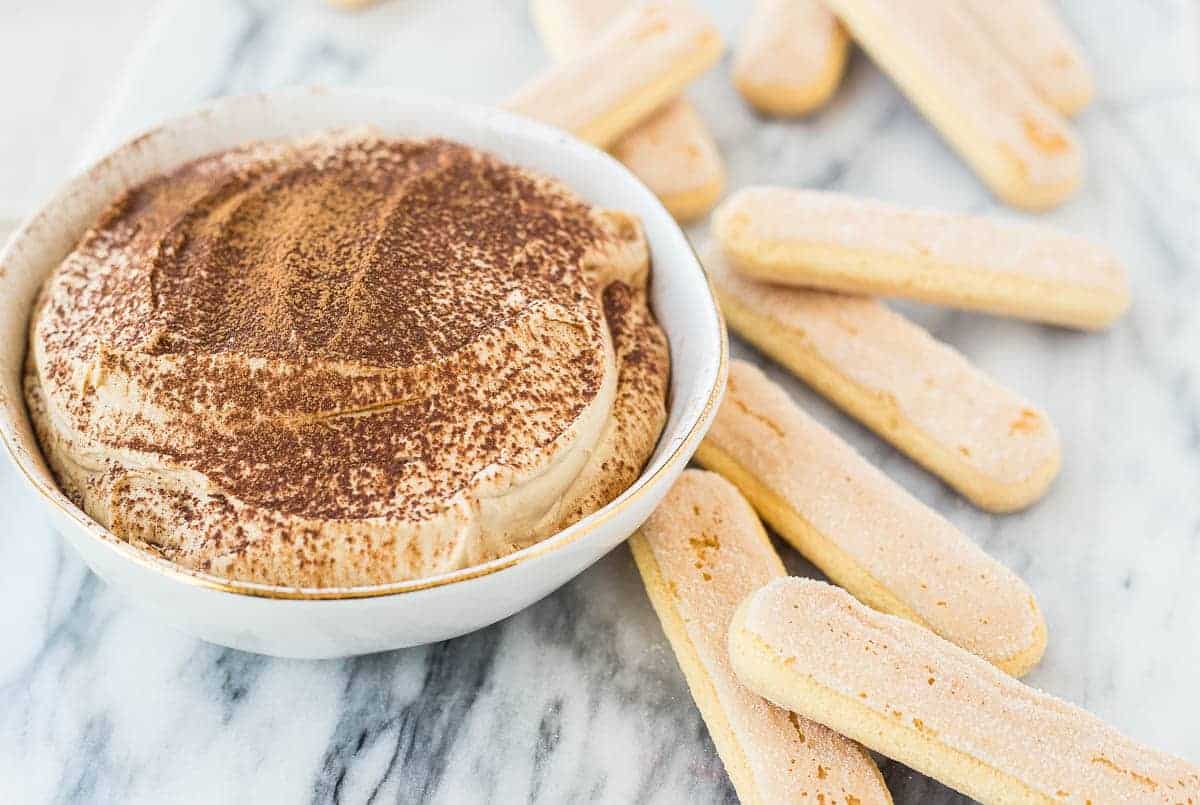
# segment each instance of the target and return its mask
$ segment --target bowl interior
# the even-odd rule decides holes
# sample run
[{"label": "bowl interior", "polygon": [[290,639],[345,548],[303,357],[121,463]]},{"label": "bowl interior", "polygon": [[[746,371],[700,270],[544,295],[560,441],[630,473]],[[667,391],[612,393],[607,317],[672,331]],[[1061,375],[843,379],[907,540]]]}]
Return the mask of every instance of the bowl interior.
[{"label": "bowl interior", "polygon": [[[670,467],[686,463],[718,401],[724,378],[726,347],[724,330],[707,279],[685,236],[656,198],[616,160],[556,129],[495,109],[380,91],[307,88],[271,94],[226,99],[160,126],[126,143],[68,184],[18,230],[0,256],[0,435],[19,472],[46,501],[97,540],[141,563],[227,591],[272,597],[342,598],[392,594],[444,584],[489,573],[583,537],[596,523]],[[144,179],[199,156],[251,140],[292,136],[328,128],[370,124],[392,136],[443,136],[486,150],[504,159],[559,178],[589,202],[639,215],[652,253],[651,304],[670,341],[672,368],[669,418],[656,449],[639,479],[612,503],[555,536],[492,562],[431,578],[368,587],[301,590],[225,580],[186,570],[123,542],[95,522],[62,495],[40,453],[25,408],[21,384],[29,311],[40,285],[114,196]]]}]

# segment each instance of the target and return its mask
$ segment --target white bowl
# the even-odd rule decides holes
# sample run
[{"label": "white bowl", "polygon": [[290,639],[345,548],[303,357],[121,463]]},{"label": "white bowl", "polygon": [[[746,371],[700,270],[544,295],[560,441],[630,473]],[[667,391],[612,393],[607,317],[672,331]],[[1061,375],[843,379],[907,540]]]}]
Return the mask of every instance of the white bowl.
[{"label": "white bowl", "polygon": [[[685,236],[654,195],[613,158],[557,130],[498,110],[379,91],[307,89],[223,100],[155,128],[120,147],[70,183],[17,231],[0,256],[0,435],[7,452],[60,531],[102,579],[178,627],[202,639],[239,649],[280,656],[316,658],[354,655],[431,642],[460,635],[498,621],[552,592],[627,538],[653,510],[685,466],[714,415],[724,385],[727,357],[726,335],[706,277]],[[58,489],[40,453],[22,397],[22,368],[30,309],[39,286],[113,197],[140,181],[196,157],[254,139],[273,138],[367,123],[395,136],[443,136],[484,149],[510,161],[562,179],[590,203],[635,213],[641,219],[652,253],[652,306],[669,339],[672,365],[669,417],[657,448],[639,479],[612,503],[565,530],[523,550],[485,564],[434,577],[371,587],[302,589],[236,582],[184,569],[123,542],[70,502]]]}]

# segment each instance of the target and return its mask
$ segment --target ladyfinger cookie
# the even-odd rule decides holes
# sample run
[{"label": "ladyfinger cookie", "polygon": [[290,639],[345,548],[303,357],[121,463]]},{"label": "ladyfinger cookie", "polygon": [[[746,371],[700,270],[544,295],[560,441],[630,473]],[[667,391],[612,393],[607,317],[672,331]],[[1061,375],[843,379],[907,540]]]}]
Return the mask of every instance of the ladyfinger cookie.
[{"label": "ladyfinger cookie", "polygon": [[703,260],[727,323],[737,333],[984,510],[1007,513],[1028,506],[1043,495],[1060,467],[1059,439],[1046,414],[976,368],[965,357],[901,315],[870,298],[766,284],[733,273],[719,247],[703,251]]},{"label": "ladyfinger cookie", "polygon": [[825,802],[891,803],[891,797],[873,760],[862,748],[830,730],[775,707],[743,687],[734,676],[728,657],[728,629],[735,609],[745,596],[786,572],[756,516],[735,488],[718,476],[697,470],[687,470],[630,543],[648,594],[739,797],[742,803]]},{"label": "ladyfinger cookie", "polygon": [[1050,0],[1006,0],[998,3],[993,0],[965,0],[964,5],[1002,53],[1017,67],[1029,83],[1044,100],[1063,114],[1073,115],[1089,104],[1093,94],[1093,84],[1091,72],[1074,37],[1061,19]]},{"label": "ladyfinger cookie", "polygon": [[624,12],[628,10],[637,0],[530,0],[530,10],[532,19],[542,44],[553,59],[559,62],[568,61]]},{"label": "ladyfinger cookie", "polygon": [[1200,803],[1200,769],[1183,760],[1134,742],[1088,712],[1008,677],[972,654],[904,620],[868,610],[841,590],[817,581],[793,578],[773,581],[746,599],[736,614],[729,635],[731,662],[742,683],[778,705],[824,724],[983,803]]},{"label": "ladyfinger cookie", "polygon": [[736,360],[731,365],[725,399],[695,458],[700,464],[725,476],[738,487],[766,522],[829,577],[872,607],[911,619],[1013,674],[1020,675],[1032,668],[1042,656],[1046,640],[1045,623],[1029,588],[1012,572],[986,554],[945,519],[921,503],[795,405],[785,392],[751,364]]},{"label": "ladyfinger cookie", "polygon": [[684,0],[654,0],[631,6],[600,33],[587,47],[519,90],[507,103],[509,109],[563,128],[600,147],[607,148],[669,100],[676,98],[687,84],[717,60],[724,49],[719,33],[709,20]]},{"label": "ladyfinger cookie", "polygon": [[1126,272],[1111,254],[1082,238],[1039,225],[954,213],[905,208],[837,193],[765,186],[746,188],[724,201],[714,213],[714,232],[737,272],[773,283],[902,298],[1084,329],[1100,329],[1119,317],[1130,305]]},{"label": "ladyfinger cookie", "polygon": [[839,83],[846,64],[849,41],[845,30],[819,0],[755,0],[736,54],[733,69],[733,83],[746,100],[766,114],[792,116],[805,114],[824,104],[831,96]]},{"label": "ladyfinger cookie", "polygon": [[992,190],[1005,202],[1021,208],[1042,209],[1056,205],[1072,195],[1082,180],[1083,152],[1067,122],[1037,95],[1014,64],[1008,61],[966,9],[946,0],[823,0],[847,27],[852,35]]},{"label": "ladyfinger cookie", "polygon": [[[724,168],[716,145],[707,127],[690,103],[677,97],[657,110],[614,144],[610,151],[653,191],[677,220],[686,222],[706,213],[718,199],[724,187]],[[532,0],[531,6],[536,27],[546,48],[556,60],[568,60],[632,4],[628,0]]]},{"label": "ladyfinger cookie", "polygon": [[676,99],[654,113],[641,124],[617,141],[610,151],[654,192],[673,216],[680,222],[692,221],[708,212],[718,200],[724,188],[724,168],[715,141],[694,107],[684,99]]}]

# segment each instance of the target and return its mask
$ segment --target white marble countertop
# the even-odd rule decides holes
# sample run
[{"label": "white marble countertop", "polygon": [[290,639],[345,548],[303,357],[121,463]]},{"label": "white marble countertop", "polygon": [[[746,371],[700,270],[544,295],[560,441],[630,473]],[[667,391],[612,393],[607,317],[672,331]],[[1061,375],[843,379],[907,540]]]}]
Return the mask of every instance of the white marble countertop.
[{"label": "white marble countertop", "polygon": [[[547,600],[491,628],[447,643],[346,661],[283,661],[221,649],[183,636],[104,587],[51,530],[8,466],[0,474],[0,802],[204,802],[229,801],[408,802],[733,801],[735,797],[623,547]],[[1130,314],[1107,333],[1086,335],[961,313],[904,308],[987,370],[1047,409],[1064,439],[1064,468],[1048,497],[1028,512],[1001,517],[981,513],[775,368],[772,372],[817,416],[1026,579],[1038,596],[1049,625],[1048,653],[1027,681],[1090,709],[1133,736],[1200,763],[1200,317],[1200,7],[1189,0],[1071,0],[1062,6],[1095,66],[1099,98],[1078,122],[1089,156],[1089,176],[1080,196],[1044,219],[1107,243],[1130,267],[1135,301]],[[99,131],[79,141],[81,156],[94,155],[123,136],[209,96],[301,83],[398,86],[484,102],[499,99],[545,63],[521,0],[395,0],[361,15],[333,12],[320,3],[170,2],[137,49]],[[691,95],[717,135],[734,187],[762,181],[841,190],[953,210],[992,211],[997,205],[884,77],[860,53],[834,103],[810,120],[778,123],[751,114],[728,83],[729,58],[692,88]],[[962,798],[895,763],[882,764],[897,803],[951,803]],[[740,25],[740,2],[706,2],[733,42]],[[814,571],[783,547],[795,572]],[[757,357],[735,339],[735,354]]]}]

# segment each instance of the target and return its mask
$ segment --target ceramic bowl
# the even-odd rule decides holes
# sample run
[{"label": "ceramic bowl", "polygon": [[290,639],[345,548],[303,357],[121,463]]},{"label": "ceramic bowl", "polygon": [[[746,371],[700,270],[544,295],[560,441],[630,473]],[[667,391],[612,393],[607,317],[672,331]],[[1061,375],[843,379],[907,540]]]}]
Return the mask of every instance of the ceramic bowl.
[{"label": "ceramic bowl", "polygon": [[[17,230],[0,256],[0,434],[8,455],[57,528],[97,574],[134,602],[200,639],[240,649],[279,656],[317,658],[363,654],[451,638],[499,621],[549,594],[618,545],[640,526],[684,468],[714,415],[723,388],[728,353],[725,332],[707,279],[685,236],[657,199],[615,159],[557,130],[498,110],[382,91],[308,89],[225,99],[162,125],[126,143],[71,182]],[[39,286],[113,197],[142,180],[204,154],[255,139],[294,136],[326,128],[370,124],[394,136],[444,136],[491,152],[506,160],[559,178],[592,204],[633,212],[641,218],[652,254],[652,306],[669,339],[672,363],[669,417],[657,448],[640,478],[612,503],[554,536],[492,562],[433,577],[370,587],[303,589],[237,582],[187,570],[125,543],[90,518],[61,493],[39,451],[23,401],[21,375],[31,305]]]}]

